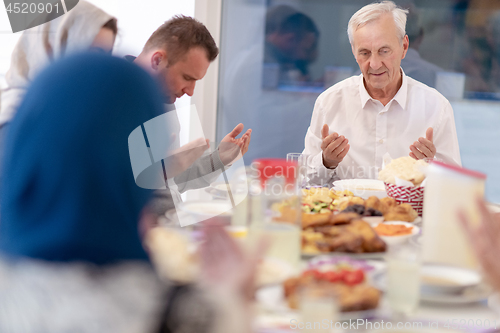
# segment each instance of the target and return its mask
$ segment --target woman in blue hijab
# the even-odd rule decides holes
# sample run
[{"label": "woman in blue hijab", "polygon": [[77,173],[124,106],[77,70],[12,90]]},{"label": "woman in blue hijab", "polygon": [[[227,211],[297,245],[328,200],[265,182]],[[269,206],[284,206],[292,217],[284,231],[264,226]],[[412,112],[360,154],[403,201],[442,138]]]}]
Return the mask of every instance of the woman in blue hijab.
[{"label": "woman in blue hijab", "polygon": [[[142,246],[138,230],[138,221],[148,215],[145,208],[152,192],[136,185],[129,155],[128,138],[131,132],[145,122],[161,114],[163,110],[162,99],[156,83],[140,68],[124,60],[97,54],[86,54],[66,58],[46,69],[31,85],[7,133],[0,199],[0,325],[0,333],[38,332],[42,333],[83,332],[129,333],[168,332],[232,332],[236,329],[224,320],[236,321],[234,313],[225,313],[208,294],[195,287],[176,287],[159,281]],[[214,229],[207,243],[228,244],[222,237],[228,237]],[[226,253],[236,252],[228,249],[221,251],[210,266],[213,271]],[[241,320],[236,322],[239,331],[243,333]],[[215,279],[224,282],[225,273]],[[231,303],[231,311],[238,307]]]},{"label": "woman in blue hijab", "polygon": [[80,260],[101,264],[127,259],[147,260],[147,256],[137,236],[137,223],[141,212],[152,192],[142,189],[135,184],[128,151],[128,135],[138,126],[162,113],[162,102],[155,83],[140,69],[109,57],[93,56],[89,54],[61,62],[42,74],[30,89],[11,125],[6,142],[0,200],[2,222],[0,226],[0,250],[9,255],[59,261]]}]

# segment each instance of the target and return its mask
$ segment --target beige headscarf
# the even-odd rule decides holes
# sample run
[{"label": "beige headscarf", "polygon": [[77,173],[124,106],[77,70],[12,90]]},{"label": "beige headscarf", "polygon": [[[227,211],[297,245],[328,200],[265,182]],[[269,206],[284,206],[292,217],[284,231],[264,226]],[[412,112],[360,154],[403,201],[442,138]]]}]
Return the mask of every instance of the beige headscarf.
[{"label": "beige headscarf", "polygon": [[25,93],[26,89],[35,76],[52,61],[67,55],[88,49],[104,24],[115,18],[86,1],[80,0],[76,6],[66,14],[42,25],[24,31],[15,47],[11,57],[11,64],[6,76],[7,88],[1,91],[0,116],[0,126],[10,121],[14,115]]}]

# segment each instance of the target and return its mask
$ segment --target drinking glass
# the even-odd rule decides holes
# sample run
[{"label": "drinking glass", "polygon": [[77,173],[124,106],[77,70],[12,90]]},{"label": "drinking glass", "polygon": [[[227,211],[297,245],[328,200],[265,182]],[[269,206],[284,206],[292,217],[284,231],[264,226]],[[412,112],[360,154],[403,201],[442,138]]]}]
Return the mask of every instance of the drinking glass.
[{"label": "drinking glass", "polygon": [[293,162],[297,163],[298,170],[297,179],[297,184],[300,188],[304,188],[309,185],[308,170],[308,159],[309,155],[300,153],[288,153],[286,157],[287,162]]},{"label": "drinking glass", "polygon": [[300,192],[296,183],[297,166],[295,162],[288,162],[283,159],[263,159],[257,161],[255,167],[260,178],[259,185],[259,193],[251,196],[251,222],[249,226],[249,242],[254,244],[263,236],[268,239],[270,244],[265,256],[273,260],[279,266],[280,262],[291,266],[293,270],[298,270],[300,262],[301,232],[300,219],[301,215],[300,206]]},{"label": "drinking glass", "polygon": [[411,244],[405,244],[389,248],[387,260],[387,294],[389,303],[394,313],[400,316],[407,316],[413,313],[418,307],[420,296],[420,248]]},{"label": "drinking glass", "polygon": [[306,325],[304,332],[311,333],[330,333],[334,331],[335,324],[338,319],[338,304],[336,296],[331,289],[325,288],[319,285],[312,284],[302,287],[299,291],[300,310],[301,320],[304,323],[308,323],[310,328]]}]

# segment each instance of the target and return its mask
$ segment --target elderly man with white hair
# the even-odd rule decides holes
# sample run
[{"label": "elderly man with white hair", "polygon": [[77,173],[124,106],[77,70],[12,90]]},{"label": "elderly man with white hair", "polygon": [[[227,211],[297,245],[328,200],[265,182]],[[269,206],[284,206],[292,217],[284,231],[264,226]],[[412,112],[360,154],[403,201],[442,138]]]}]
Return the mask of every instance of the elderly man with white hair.
[{"label": "elderly man with white hair", "polygon": [[365,6],[353,15],[348,24],[348,35],[353,54],[361,70],[361,75],[351,77],[334,85],[321,94],[316,101],[310,126],[306,134],[304,154],[309,154],[309,164],[317,174],[316,182],[325,184],[335,179],[366,178],[376,178],[382,166],[384,154],[389,153],[392,159],[408,155],[416,159],[434,158],[459,166],[461,162],[453,112],[450,102],[437,91],[405,75],[400,65],[407,52],[409,45],[408,37],[405,32],[407,10],[399,8],[390,0]]}]

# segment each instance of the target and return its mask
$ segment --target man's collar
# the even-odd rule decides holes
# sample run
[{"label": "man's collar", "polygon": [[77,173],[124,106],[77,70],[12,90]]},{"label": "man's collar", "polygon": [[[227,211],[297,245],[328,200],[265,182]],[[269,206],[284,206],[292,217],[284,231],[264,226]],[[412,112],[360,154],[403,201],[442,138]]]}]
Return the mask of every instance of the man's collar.
[{"label": "man's collar", "polygon": [[408,80],[402,68],[401,67],[402,83],[402,84],[400,88],[393,99],[398,103],[403,110],[405,110],[406,106],[408,91]]},{"label": "man's collar", "polygon": [[372,98],[367,91],[364,85],[363,73],[362,75],[362,72],[359,76],[359,90],[361,101],[362,108],[365,108],[367,102],[372,99]]},{"label": "man's collar", "polygon": [[[405,109],[406,105],[408,89],[408,82],[407,77],[404,72],[402,68],[400,68],[402,77],[402,84],[400,88],[394,97],[391,101],[394,100],[400,105],[402,109]],[[359,74],[359,90],[362,108],[364,108],[369,100],[375,100],[369,94],[366,89],[364,85],[363,74]]]}]

